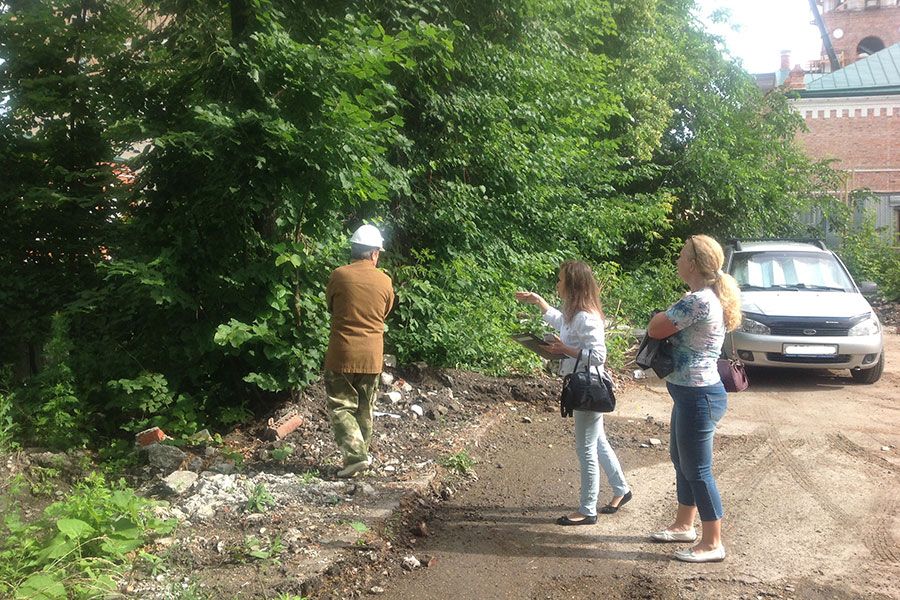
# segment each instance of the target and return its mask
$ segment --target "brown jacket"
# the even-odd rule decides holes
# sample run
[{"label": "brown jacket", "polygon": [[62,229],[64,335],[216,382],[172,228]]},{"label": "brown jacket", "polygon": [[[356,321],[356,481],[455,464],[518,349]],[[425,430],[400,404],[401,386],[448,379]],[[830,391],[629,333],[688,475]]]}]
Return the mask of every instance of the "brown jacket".
[{"label": "brown jacket", "polygon": [[332,372],[377,374],[383,370],[383,336],[385,319],[393,306],[394,294],[390,277],[378,270],[370,260],[360,260],[334,270],[326,289],[327,306],[331,314],[331,332],[324,367]]}]

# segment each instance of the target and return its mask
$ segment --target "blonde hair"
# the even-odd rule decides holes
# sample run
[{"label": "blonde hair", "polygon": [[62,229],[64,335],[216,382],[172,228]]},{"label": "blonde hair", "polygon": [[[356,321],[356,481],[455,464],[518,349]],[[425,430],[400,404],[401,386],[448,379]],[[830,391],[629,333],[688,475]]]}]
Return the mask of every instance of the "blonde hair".
[{"label": "blonde hair", "polygon": [[571,260],[563,262],[559,270],[563,277],[563,281],[566,291],[566,298],[563,310],[564,319],[567,323],[580,311],[594,312],[603,318],[604,316],[600,299],[600,290],[591,268],[585,262]]},{"label": "blonde hair", "polygon": [[740,299],[740,290],[736,281],[732,276],[722,271],[722,267],[724,263],[724,253],[720,244],[714,238],[704,235],[696,235],[690,237],[684,245],[691,247],[692,260],[705,281],[718,297],[723,309],[725,326],[727,331],[732,331],[738,328],[742,319]]}]

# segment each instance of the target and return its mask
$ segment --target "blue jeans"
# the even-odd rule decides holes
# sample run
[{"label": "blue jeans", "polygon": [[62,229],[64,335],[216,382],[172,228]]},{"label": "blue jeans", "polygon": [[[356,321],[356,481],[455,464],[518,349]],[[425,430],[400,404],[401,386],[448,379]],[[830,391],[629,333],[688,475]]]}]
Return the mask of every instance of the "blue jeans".
[{"label": "blue jeans", "polygon": [[597,512],[597,505],[599,490],[599,465],[605,472],[609,483],[615,496],[621,496],[629,491],[621,466],[605,435],[602,413],[591,411],[573,410],[575,431],[576,452],[580,463],[581,485],[579,512],[586,516],[595,516]]},{"label": "blue jeans", "polygon": [[676,490],[679,504],[697,507],[701,521],[713,521],[721,519],[724,513],[719,492],[712,474],[712,461],[713,441],[716,425],[727,410],[727,395],[722,384],[700,387],[688,387],[667,383],[668,390],[674,401],[671,418],[670,453],[676,472]]}]

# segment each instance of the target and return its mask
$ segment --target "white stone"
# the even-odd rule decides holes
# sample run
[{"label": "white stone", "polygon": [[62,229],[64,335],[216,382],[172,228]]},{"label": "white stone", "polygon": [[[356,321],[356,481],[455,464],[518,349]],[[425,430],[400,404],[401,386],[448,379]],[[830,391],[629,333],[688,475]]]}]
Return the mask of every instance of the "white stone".
[{"label": "white stone", "polygon": [[410,406],[411,413],[412,412],[416,414],[416,415],[420,417],[424,416],[424,410],[422,406],[417,404],[414,404]]},{"label": "white stone", "polygon": [[383,395],[384,399],[393,404],[399,403],[402,399],[402,395],[401,392],[397,391],[392,391]]},{"label": "white stone", "polygon": [[394,380],[394,376],[390,373],[386,372],[382,372],[380,376],[381,382],[383,386],[390,386]]},{"label": "white stone", "polygon": [[167,491],[172,494],[179,495],[189,490],[196,482],[198,478],[198,474],[188,471],[175,471],[163,479],[163,483]]},{"label": "white stone", "polygon": [[651,446],[657,446],[662,444],[661,440],[657,438],[650,438],[648,441]]},{"label": "white stone", "polygon": [[403,568],[410,571],[421,566],[420,561],[414,556],[408,556],[403,558],[402,564]]}]

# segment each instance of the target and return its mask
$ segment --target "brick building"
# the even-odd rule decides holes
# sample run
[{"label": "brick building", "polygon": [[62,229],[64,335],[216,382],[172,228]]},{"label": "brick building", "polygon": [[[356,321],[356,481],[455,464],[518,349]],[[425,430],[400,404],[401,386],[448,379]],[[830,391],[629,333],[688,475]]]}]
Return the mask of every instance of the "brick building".
[{"label": "brick building", "polygon": [[832,45],[839,60],[843,66],[851,64],[860,58],[874,54],[895,43],[900,42],[900,2],[893,0],[820,0],[818,4]]},{"label": "brick building", "polygon": [[787,73],[783,56],[780,85],[796,90],[799,96],[792,104],[803,117],[809,130],[799,135],[799,142],[814,159],[834,159],[834,167],[846,172],[845,189],[836,191],[846,194],[854,190],[868,189],[878,198],[867,207],[875,212],[877,226],[882,227],[896,239],[900,229],[900,0],[822,0],[819,5],[830,40],[842,67],[832,72],[827,58],[814,62],[806,71],[797,67]]}]

